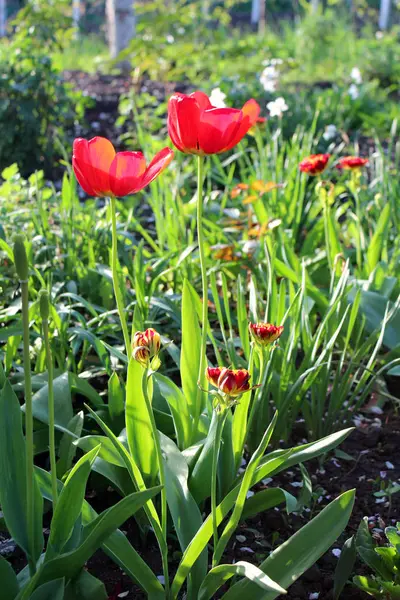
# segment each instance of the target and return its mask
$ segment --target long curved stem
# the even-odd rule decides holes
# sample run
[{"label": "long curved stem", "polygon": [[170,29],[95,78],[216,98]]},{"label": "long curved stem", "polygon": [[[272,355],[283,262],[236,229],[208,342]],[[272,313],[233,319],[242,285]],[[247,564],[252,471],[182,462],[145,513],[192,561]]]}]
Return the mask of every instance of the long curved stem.
[{"label": "long curved stem", "polygon": [[27,505],[27,517],[28,535],[30,555],[28,558],[30,575],[33,576],[36,571],[36,566],[34,562],[35,533],[34,524],[34,455],[33,432],[32,390],[31,379],[30,347],[29,324],[29,304],[28,281],[21,281],[22,303],[23,337],[23,356],[24,372],[25,394],[25,424],[26,446],[26,483]]},{"label": "long curved stem", "polygon": [[[212,461],[211,486],[211,507],[213,531],[213,552],[215,553],[218,543],[218,526],[216,508],[217,510],[217,477],[219,453],[223,429],[228,411],[226,408],[222,408],[222,412],[216,413],[217,419],[217,425],[214,443]],[[213,567],[215,566],[213,556]]]},{"label": "long curved stem", "polygon": [[197,173],[198,177],[197,196],[197,226],[198,242],[201,272],[202,288],[202,331],[199,370],[198,381],[200,386],[197,392],[196,412],[192,433],[195,437],[202,408],[202,395],[206,385],[205,372],[206,362],[206,353],[208,322],[208,286],[204,245],[203,216],[203,190],[204,168],[204,156],[198,156],[198,166]]},{"label": "long curved stem", "polygon": [[54,389],[53,380],[54,374],[53,359],[49,339],[49,329],[47,320],[43,320],[42,323],[48,375],[48,407],[49,429],[49,449],[51,473],[52,492],[53,504],[53,515],[55,511],[58,498],[58,489],[57,482],[56,461],[55,438],[55,426],[54,403]]},{"label": "long curved stem", "polygon": [[111,261],[113,285],[116,302],[124,338],[127,357],[129,361],[131,354],[131,347],[130,340],[125,313],[125,308],[123,298],[121,292],[118,275],[117,266],[118,259],[117,240],[116,213],[116,200],[114,196],[110,196],[110,200],[112,224],[112,256]]},{"label": "long curved stem", "polygon": [[[159,479],[162,486],[161,495],[161,526],[166,548],[167,548],[167,506],[166,487],[165,472],[162,452],[159,433],[158,433],[153,410],[148,393],[148,368],[147,366],[143,372],[142,385],[142,391],[150,419],[159,467]],[[167,552],[162,552],[162,559],[165,582],[166,595],[168,598],[169,590],[169,582],[168,561]]]}]

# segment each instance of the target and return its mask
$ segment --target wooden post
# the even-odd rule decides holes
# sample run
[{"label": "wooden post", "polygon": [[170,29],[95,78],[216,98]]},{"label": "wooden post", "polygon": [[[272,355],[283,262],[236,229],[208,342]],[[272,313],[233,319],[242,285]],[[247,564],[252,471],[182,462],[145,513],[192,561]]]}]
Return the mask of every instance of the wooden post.
[{"label": "wooden post", "polygon": [[6,34],[6,25],[7,15],[6,4],[6,0],[0,0],[0,37],[4,37]]},{"label": "wooden post", "polygon": [[79,37],[79,33],[80,11],[80,0],[73,0],[72,7],[72,12],[73,26],[75,30],[75,38]]},{"label": "wooden post", "polygon": [[112,58],[116,58],[121,51],[128,47],[129,43],[135,34],[135,18],[133,4],[133,0],[106,0],[106,9],[108,38],[110,51]]},{"label": "wooden post", "polygon": [[380,6],[379,23],[379,29],[382,30],[387,30],[389,26],[389,22],[391,9],[391,0],[381,0]]},{"label": "wooden post", "polygon": [[260,19],[260,8],[261,0],[252,0],[251,19],[251,25],[255,27],[253,28],[258,27],[258,26]]}]

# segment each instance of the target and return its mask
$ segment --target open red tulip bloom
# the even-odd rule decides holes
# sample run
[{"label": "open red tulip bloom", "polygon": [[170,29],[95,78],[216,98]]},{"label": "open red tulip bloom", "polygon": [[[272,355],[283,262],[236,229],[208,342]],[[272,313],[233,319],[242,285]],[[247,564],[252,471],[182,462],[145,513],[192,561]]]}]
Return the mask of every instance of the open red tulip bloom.
[{"label": "open red tulip bloom", "polygon": [[141,152],[132,152],[128,151],[116,153],[114,148],[110,141],[101,137],[96,137],[90,140],[79,138],[74,140],[72,164],[75,174],[79,183],[87,194],[98,197],[111,196],[122,197],[139,191],[150,183],[166,168],[173,158],[173,151],[167,147],[161,150],[147,167],[145,158]]},{"label": "open red tulip bloom", "polygon": [[246,102],[242,109],[224,108],[217,108],[212,105],[207,95],[202,92],[198,91],[188,95],[176,93],[170,98],[168,108],[168,130],[171,139],[176,148],[185,153],[200,155],[205,155],[221,153],[231,149],[243,138],[259,117],[260,107],[256,101],[252,99]]}]

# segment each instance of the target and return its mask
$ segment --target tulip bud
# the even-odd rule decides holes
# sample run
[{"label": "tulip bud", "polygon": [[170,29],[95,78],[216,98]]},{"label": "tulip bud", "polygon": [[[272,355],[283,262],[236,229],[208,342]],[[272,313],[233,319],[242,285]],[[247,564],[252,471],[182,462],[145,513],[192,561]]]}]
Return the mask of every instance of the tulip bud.
[{"label": "tulip bud", "polygon": [[136,332],[134,336],[133,345],[133,357],[141,364],[146,367],[148,366],[151,358],[158,355],[160,350],[161,342],[160,336],[158,332],[151,328],[147,328],[144,332]]},{"label": "tulip bud", "polygon": [[48,321],[49,317],[50,306],[49,299],[49,294],[47,290],[46,289],[42,289],[39,293],[40,314],[43,321]]},{"label": "tulip bud", "polygon": [[276,326],[272,324],[268,323],[255,323],[257,324],[249,323],[249,329],[250,333],[253,338],[259,345],[264,346],[271,344],[278,339],[281,335],[283,331],[284,327],[282,326]]},{"label": "tulip bud", "polygon": [[250,380],[250,373],[244,369],[234,370],[226,368],[216,367],[218,368],[206,368],[206,376],[212,385],[218,389],[221,393],[228,397],[237,397],[251,389],[249,382]]},{"label": "tulip bud", "polygon": [[14,241],[13,247],[14,255],[14,262],[17,273],[20,281],[28,281],[28,262],[25,245],[25,237],[21,234],[16,234],[13,241]]}]

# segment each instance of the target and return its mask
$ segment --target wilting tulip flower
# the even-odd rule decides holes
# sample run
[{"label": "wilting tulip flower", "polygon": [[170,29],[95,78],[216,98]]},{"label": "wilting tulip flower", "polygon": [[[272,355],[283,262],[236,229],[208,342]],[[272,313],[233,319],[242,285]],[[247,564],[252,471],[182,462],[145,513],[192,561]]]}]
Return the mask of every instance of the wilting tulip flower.
[{"label": "wilting tulip flower", "polygon": [[266,346],[273,343],[275,341],[280,337],[283,331],[284,327],[282,326],[276,326],[272,324],[268,323],[255,323],[257,324],[249,323],[249,330],[251,335],[256,342],[257,343],[263,346]]},{"label": "wilting tulip flower", "polygon": [[336,164],[336,168],[343,170],[347,170],[358,169],[363,167],[368,164],[369,160],[360,157],[352,156],[347,156],[339,159],[338,163]]},{"label": "wilting tulip flower", "polygon": [[160,350],[161,342],[160,336],[158,332],[152,328],[148,328],[143,332],[136,332],[134,336],[133,345],[133,357],[144,366],[148,366],[150,360],[155,356],[157,356]]},{"label": "wilting tulip flower", "polygon": [[77,180],[87,194],[99,197],[110,196],[121,197],[138,192],[150,183],[166,168],[173,158],[173,151],[169,148],[163,148],[153,159],[147,167],[144,155],[140,152],[132,152],[128,151],[116,153],[114,148],[110,141],[101,137],[95,137],[90,140],[79,138],[74,140],[72,164]]},{"label": "wilting tulip flower", "polygon": [[212,105],[209,98],[205,93],[198,91],[188,95],[176,93],[170,98],[168,106],[168,131],[173,144],[182,152],[201,156],[206,155],[221,153],[229,150],[239,143],[249,130],[259,119],[260,107],[254,99],[247,101],[242,109],[224,108],[218,108]]},{"label": "wilting tulip flower", "polygon": [[317,175],[321,173],[326,169],[328,162],[330,158],[330,154],[314,154],[316,155],[311,155],[303,160],[299,165],[300,171],[301,171],[310,175]]},{"label": "wilting tulip flower", "polygon": [[244,369],[234,370],[226,368],[216,367],[218,368],[206,368],[206,376],[209,381],[213,385],[223,394],[230,397],[237,397],[246,392],[252,389],[249,382],[250,380],[250,373]]}]

